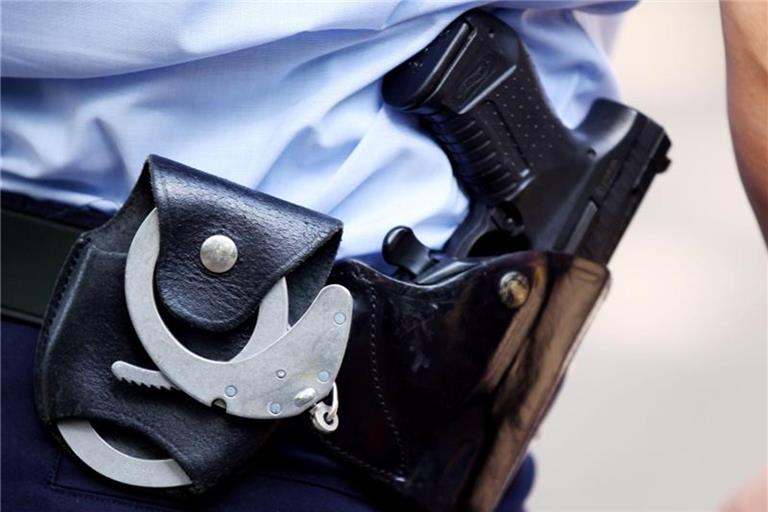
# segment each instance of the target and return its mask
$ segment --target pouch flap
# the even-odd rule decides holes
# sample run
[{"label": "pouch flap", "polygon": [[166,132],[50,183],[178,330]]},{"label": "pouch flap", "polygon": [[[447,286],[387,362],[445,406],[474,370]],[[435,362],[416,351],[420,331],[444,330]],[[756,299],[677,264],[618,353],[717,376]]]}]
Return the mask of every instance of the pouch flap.
[{"label": "pouch flap", "polygon": [[[160,299],[173,315],[192,326],[212,331],[224,331],[234,328],[255,312],[262,298],[280,278],[289,274],[292,316],[305,309],[326,281],[341,239],[342,225],[338,220],[204,173],[164,158],[153,155],[147,159],[144,172],[149,172],[152,193],[159,212],[161,236],[160,253],[156,270],[156,283]],[[206,269],[200,258],[201,244],[212,235],[224,235],[232,239],[237,247],[237,261],[231,269],[223,273],[214,273]]]}]

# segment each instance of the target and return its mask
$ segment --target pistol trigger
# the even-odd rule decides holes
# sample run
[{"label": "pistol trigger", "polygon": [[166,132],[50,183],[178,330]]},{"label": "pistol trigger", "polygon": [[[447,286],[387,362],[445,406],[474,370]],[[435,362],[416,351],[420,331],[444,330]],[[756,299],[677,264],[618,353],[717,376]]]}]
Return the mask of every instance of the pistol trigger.
[{"label": "pistol trigger", "polygon": [[398,226],[389,231],[385,237],[382,248],[382,256],[387,263],[416,276],[433,264],[437,262],[431,249],[418,240],[410,227]]}]

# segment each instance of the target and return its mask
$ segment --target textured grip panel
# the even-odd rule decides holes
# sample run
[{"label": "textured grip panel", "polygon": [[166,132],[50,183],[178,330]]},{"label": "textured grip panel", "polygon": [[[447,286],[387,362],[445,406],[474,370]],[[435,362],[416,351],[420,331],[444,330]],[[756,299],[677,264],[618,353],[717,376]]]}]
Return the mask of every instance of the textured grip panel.
[{"label": "textured grip panel", "polygon": [[[538,170],[553,166],[564,158],[572,159],[580,152],[570,132],[554,114],[534,71],[530,58],[513,30],[498,19],[481,12],[472,12],[456,21],[428,47],[388,75],[384,84],[384,95],[388,102],[404,110],[420,113],[426,126],[449,156],[456,176],[471,196],[492,205],[511,200]],[[435,54],[438,50],[444,52],[442,59],[436,59]]]}]

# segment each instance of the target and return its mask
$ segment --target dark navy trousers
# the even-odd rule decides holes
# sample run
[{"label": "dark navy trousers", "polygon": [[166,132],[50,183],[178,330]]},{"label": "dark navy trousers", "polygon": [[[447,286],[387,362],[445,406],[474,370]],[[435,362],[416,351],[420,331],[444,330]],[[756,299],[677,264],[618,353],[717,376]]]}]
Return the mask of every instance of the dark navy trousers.
[{"label": "dark navy trousers", "polygon": [[[38,327],[3,317],[0,331],[2,392],[1,415],[2,486],[0,508],[5,512],[41,512],[45,511],[80,512],[166,511],[170,510],[261,511],[363,512],[397,510],[401,512],[408,510],[408,505],[394,502],[392,495],[368,481],[356,471],[317,452],[296,439],[278,438],[249,467],[215,490],[194,499],[170,497],[166,494],[123,486],[99,476],[59,446],[37,417],[33,395],[33,364]],[[502,512],[519,512],[533,482],[534,466],[529,456],[524,463],[498,510]],[[46,208],[36,208],[39,215],[46,216]],[[55,205],[58,218],[65,207]]]}]

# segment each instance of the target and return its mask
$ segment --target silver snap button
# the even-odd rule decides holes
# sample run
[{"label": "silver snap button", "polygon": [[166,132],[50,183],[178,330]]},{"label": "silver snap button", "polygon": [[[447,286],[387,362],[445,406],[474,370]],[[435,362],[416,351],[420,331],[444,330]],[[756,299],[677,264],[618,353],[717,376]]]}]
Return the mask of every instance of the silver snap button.
[{"label": "silver snap button", "polygon": [[222,273],[226,272],[232,268],[237,260],[238,254],[236,245],[232,239],[224,235],[214,235],[205,240],[201,246],[200,253],[200,258],[205,268],[214,273]]}]

